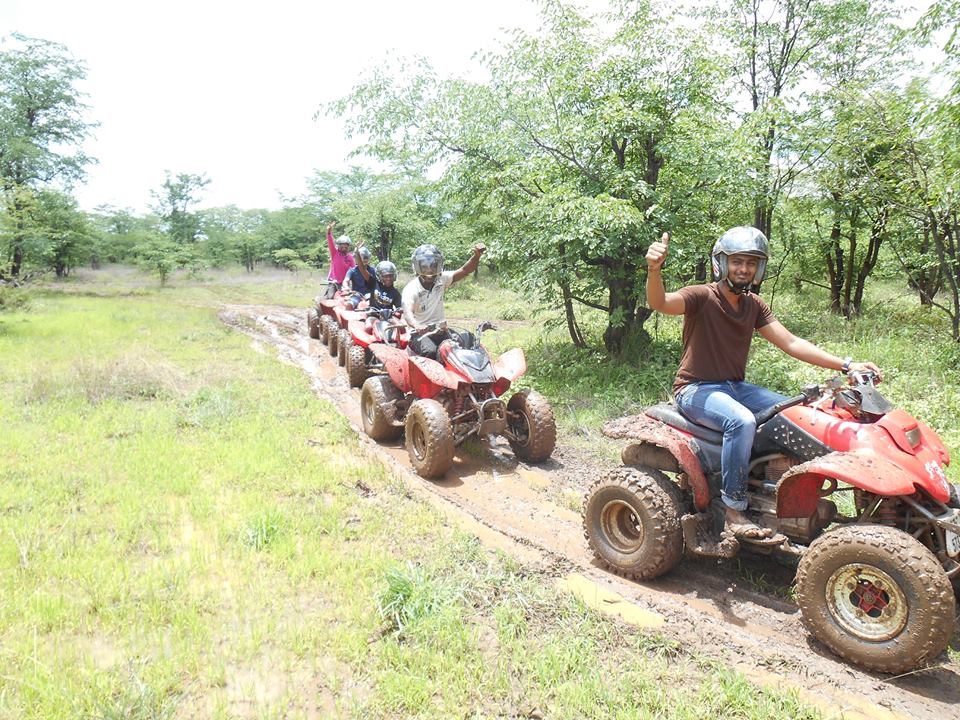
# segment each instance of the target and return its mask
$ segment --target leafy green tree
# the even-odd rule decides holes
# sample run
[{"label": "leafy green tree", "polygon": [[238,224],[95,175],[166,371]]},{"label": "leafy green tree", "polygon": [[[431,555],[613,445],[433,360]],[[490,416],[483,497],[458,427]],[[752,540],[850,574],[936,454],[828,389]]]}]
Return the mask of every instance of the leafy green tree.
[{"label": "leafy green tree", "polygon": [[262,222],[257,231],[260,238],[260,246],[263,257],[274,259],[276,250],[287,249],[294,251],[301,260],[319,265],[329,259],[327,245],[325,239],[323,219],[318,216],[314,208],[307,204],[299,204],[264,213]]},{"label": "leafy green tree", "polygon": [[201,229],[199,216],[190,210],[199,200],[199,195],[210,181],[205,175],[179,173],[174,178],[168,170],[165,180],[160,189],[151,193],[156,203],[154,209],[163,222],[163,227],[170,240],[180,245],[189,245],[199,238]]},{"label": "leafy green tree", "polygon": [[438,196],[432,184],[415,175],[405,174],[374,174],[354,166],[348,173],[317,172],[307,183],[311,191],[307,201],[320,211],[318,215],[335,217],[350,235],[365,238],[369,247],[379,259],[394,259],[420,243],[435,240],[439,224]]},{"label": "leafy green tree", "polygon": [[101,205],[91,215],[91,221],[97,234],[94,253],[96,262],[120,263],[135,260],[135,248],[143,243],[150,235],[159,231],[159,218],[151,215],[144,217],[137,216],[128,208],[119,209],[108,205]]},{"label": "leafy green tree", "polygon": [[221,267],[231,260],[241,263],[247,271],[252,272],[256,262],[262,258],[261,240],[259,231],[263,223],[263,212],[258,210],[243,210],[233,205],[205,210],[198,213],[198,218],[203,240],[203,253],[208,263],[213,267]]},{"label": "leafy green tree", "polygon": [[156,275],[160,282],[161,286],[165,286],[170,275],[175,269],[186,264],[190,259],[183,256],[183,247],[175,243],[164,234],[158,232],[150,235],[136,248],[137,265],[143,270]]},{"label": "leafy green tree", "polygon": [[37,245],[42,248],[42,257],[46,266],[53,269],[57,277],[66,277],[73,267],[88,263],[95,246],[95,232],[86,214],[78,209],[76,201],[70,196],[50,189],[38,192],[31,232],[37,237]]},{"label": "leafy green tree", "polygon": [[724,194],[723,174],[736,171],[704,137],[720,138],[733,147],[722,65],[700,37],[671,28],[663,8],[646,2],[623,7],[607,33],[563,3],[546,3],[542,31],[535,36],[516,31],[502,52],[485,56],[492,80],[484,85],[437,79],[426,62],[400,67],[396,78],[378,69],[337,106],[335,112],[351,115],[354,130],[366,137],[365,151],[408,169],[443,163],[473,207],[497,208],[503,241],[493,246],[492,259],[511,276],[523,279],[538,301],[563,303],[573,343],[585,343],[574,313],[575,303],[604,310],[608,319],[603,339],[608,352],[620,352],[650,314],[643,301],[642,262],[648,243],[667,227],[686,233],[690,244],[702,245],[705,232],[696,221],[718,205],[701,196]]},{"label": "leafy green tree", "polygon": [[844,12],[834,14],[834,20],[845,32],[825,37],[818,49],[816,68],[820,83],[817,89],[808,93],[808,102],[818,110],[795,135],[802,138],[807,157],[797,157],[797,164],[808,166],[806,185],[812,184],[821,195],[821,214],[827,216],[823,224],[830,229],[820,233],[819,250],[826,266],[831,294],[831,309],[848,317],[861,314],[866,283],[878,262],[881,248],[887,236],[893,208],[877,181],[887,164],[891,144],[872,126],[875,105],[893,92],[888,79],[896,75],[898,61],[902,61],[904,35],[892,22],[895,13],[887,2],[839,3]]},{"label": "leafy green tree", "polygon": [[0,274],[19,275],[24,262],[28,228],[23,202],[28,202],[32,191],[56,183],[66,188],[83,176],[84,169],[92,160],[80,148],[94,126],[85,119],[86,108],[77,84],[85,78],[84,66],[72,57],[63,45],[13,33],[2,41],[10,46],[0,51],[0,187],[6,220],[6,253]]}]

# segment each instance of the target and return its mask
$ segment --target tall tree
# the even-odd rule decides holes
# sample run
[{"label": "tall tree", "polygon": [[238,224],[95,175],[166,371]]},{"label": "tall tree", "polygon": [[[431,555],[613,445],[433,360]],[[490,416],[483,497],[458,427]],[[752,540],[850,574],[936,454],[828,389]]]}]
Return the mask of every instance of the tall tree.
[{"label": "tall tree", "polygon": [[199,217],[191,209],[199,200],[200,193],[211,182],[204,174],[179,173],[173,177],[168,170],[165,180],[160,189],[151,192],[156,202],[154,209],[163,221],[165,230],[170,240],[179,245],[189,245],[198,239],[201,230]]},{"label": "tall tree", "polygon": [[485,56],[492,80],[484,85],[437,79],[426,63],[400,68],[397,79],[378,71],[335,108],[352,116],[354,129],[367,137],[366,151],[404,167],[443,163],[473,207],[498,209],[502,239],[490,254],[503,270],[523,280],[540,301],[562,303],[573,343],[584,343],[574,311],[575,304],[601,309],[608,317],[603,339],[608,352],[620,352],[650,314],[643,301],[641,268],[646,246],[666,227],[688,229],[695,243],[704,231],[689,220],[701,194],[721,194],[719,144],[702,142],[707,137],[733,143],[725,117],[730,109],[724,101],[723,70],[701,39],[669,27],[664,9],[647,2],[620,8],[608,32],[564,3],[548,2],[544,7],[542,32],[532,36],[518,31],[501,52]]},{"label": "tall tree", "polygon": [[86,109],[77,85],[86,76],[83,65],[72,57],[63,45],[14,33],[3,40],[4,49],[0,51],[0,188],[7,219],[8,238],[5,261],[0,267],[0,274],[19,275],[24,262],[27,229],[23,204],[31,194],[30,190],[57,183],[66,189],[83,175],[84,169],[92,160],[80,147],[94,126],[84,118]]}]

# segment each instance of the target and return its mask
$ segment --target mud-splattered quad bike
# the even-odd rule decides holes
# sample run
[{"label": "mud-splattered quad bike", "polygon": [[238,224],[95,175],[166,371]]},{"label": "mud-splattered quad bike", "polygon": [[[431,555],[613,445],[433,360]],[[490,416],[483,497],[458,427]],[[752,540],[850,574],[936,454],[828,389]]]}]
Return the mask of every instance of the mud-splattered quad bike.
[{"label": "mud-splattered quad bike", "polygon": [[353,319],[348,321],[346,328],[350,336],[345,366],[350,387],[361,387],[370,375],[384,372],[383,362],[368,348],[373,345],[379,343],[402,349],[406,348],[409,340],[409,328],[399,322],[400,312],[376,308],[368,308],[365,312],[365,319]]},{"label": "mud-splattered quad bike", "polygon": [[[503,397],[513,381],[526,371],[524,352],[518,348],[509,350],[494,361],[480,343],[483,331],[495,329],[488,321],[479,325],[475,334],[458,332],[459,342],[449,339],[439,345],[438,362],[383,343],[370,344],[369,351],[382,363],[387,374],[370,377],[363,384],[361,395],[361,413],[364,429],[369,436],[378,440],[396,438],[403,430],[410,460],[416,472],[426,478],[440,478],[451,466],[455,448],[472,436],[484,438],[494,435],[505,435],[518,459],[529,462],[543,461],[551,455],[555,446],[556,431],[553,413],[548,401],[536,392],[524,390],[514,393],[506,402]],[[445,331],[445,325],[430,327],[427,334]]]},{"label": "mud-splattered quad bike", "polygon": [[[321,340],[327,347],[329,355],[337,358],[339,366],[345,366],[351,340],[346,328],[349,321],[355,319],[362,319],[366,317],[365,311],[368,304],[367,300],[362,300],[355,311],[345,301],[350,294],[338,290],[331,298],[323,297],[317,298],[315,308],[308,312],[308,327],[310,331],[310,336]],[[314,337],[311,322],[315,313],[318,336]]]},{"label": "mud-splattered quad bike", "polygon": [[[932,429],[887,402],[877,391],[872,373],[859,373],[804,388],[804,393],[758,414],[749,476],[748,515],[774,532],[771,538],[745,541],[723,534],[723,504],[719,501],[721,433],[688,421],[671,402],[651,407],[643,414],[613,421],[604,427],[605,435],[631,440],[621,453],[624,465],[599,478],[587,492],[584,505],[584,532],[600,563],[624,575],[643,581],[671,571],[684,554],[732,557],[744,543],[757,550],[799,557],[796,592],[805,628],[833,651],[864,668],[891,673],[907,672],[933,659],[947,646],[954,631],[956,604],[953,585],[960,581],[960,497],[943,473],[950,454]],[[840,514],[830,496],[848,495],[849,515]]]}]

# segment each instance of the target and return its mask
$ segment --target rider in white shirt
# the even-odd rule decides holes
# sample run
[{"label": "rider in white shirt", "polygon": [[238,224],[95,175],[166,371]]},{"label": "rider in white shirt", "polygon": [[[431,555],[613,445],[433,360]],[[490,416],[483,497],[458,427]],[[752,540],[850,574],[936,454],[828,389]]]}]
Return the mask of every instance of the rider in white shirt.
[{"label": "rider in white shirt", "polygon": [[444,340],[452,337],[448,330],[427,334],[415,332],[445,321],[443,298],[448,287],[466,277],[475,270],[485,249],[483,244],[475,245],[470,259],[456,271],[443,271],[443,255],[436,246],[427,244],[416,247],[412,259],[412,269],[416,276],[402,290],[403,321],[413,329],[415,336],[411,339],[410,346],[415,353],[436,360],[438,345]]}]

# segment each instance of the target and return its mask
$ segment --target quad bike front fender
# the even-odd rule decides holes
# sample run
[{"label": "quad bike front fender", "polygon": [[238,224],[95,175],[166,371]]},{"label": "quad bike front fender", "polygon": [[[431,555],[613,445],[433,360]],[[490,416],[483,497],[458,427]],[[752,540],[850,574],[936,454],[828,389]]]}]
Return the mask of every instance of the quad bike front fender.
[{"label": "quad bike front fender", "polygon": [[410,389],[417,398],[433,398],[445,388],[456,390],[460,382],[460,378],[447,371],[440,363],[424,357],[416,356],[407,356],[409,364],[409,377]]},{"label": "quad bike front fender", "polygon": [[624,465],[633,466],[643,465],[673,472],[683,472],[693,494],[694,504],[698,511],[705,512],[710,506],[710,492],[707,480],[689,438],[671,427],[644,414],[640,414],[608,422],[603,426],[602,433],[608,437],[633,441],[622,449],[621,458]]},{"label": "quad bike front fender", "polygon": [[376,341],[367,329],[365,322],[360,320],[350,320],[347,324],[347,329],[356,344],[366,348]]},{"label": "quad bike front fender", "polygon": [[510,388],[512,381],[524,374],[527,368],[523,351],[519,348],[514,348],[501,355],[493,364],[493,369],[497,379],[493,386],[493,391],[496,396],[501,396]]},{"label": "quad bike front fender", "polygon": [[834,452],[792,467],[784,473],[777,484],[777,514],[782,517],[810,517],[816,512],[821,490],[826,479],[834,479],[855,486],[873,494],[884,496],[912,495],[916,489],[911,475],[892,462],[872,453],[860,452]]},{"label": "quad bike front fender", "polygon": [[524,374],[527,368],[523,350],[519,348],[514,348],[500,355],[494,363],[494,370],[498,380],[503,379],[512,381]]},{"label": "quad bike front fender", "polygon": [[373,355],[381,362],[394,385],[403,393],[409,392],[411,388],[408,369],[409,363],[407,353],[394,347],[381,343],[372,343],[369,348]]}]

